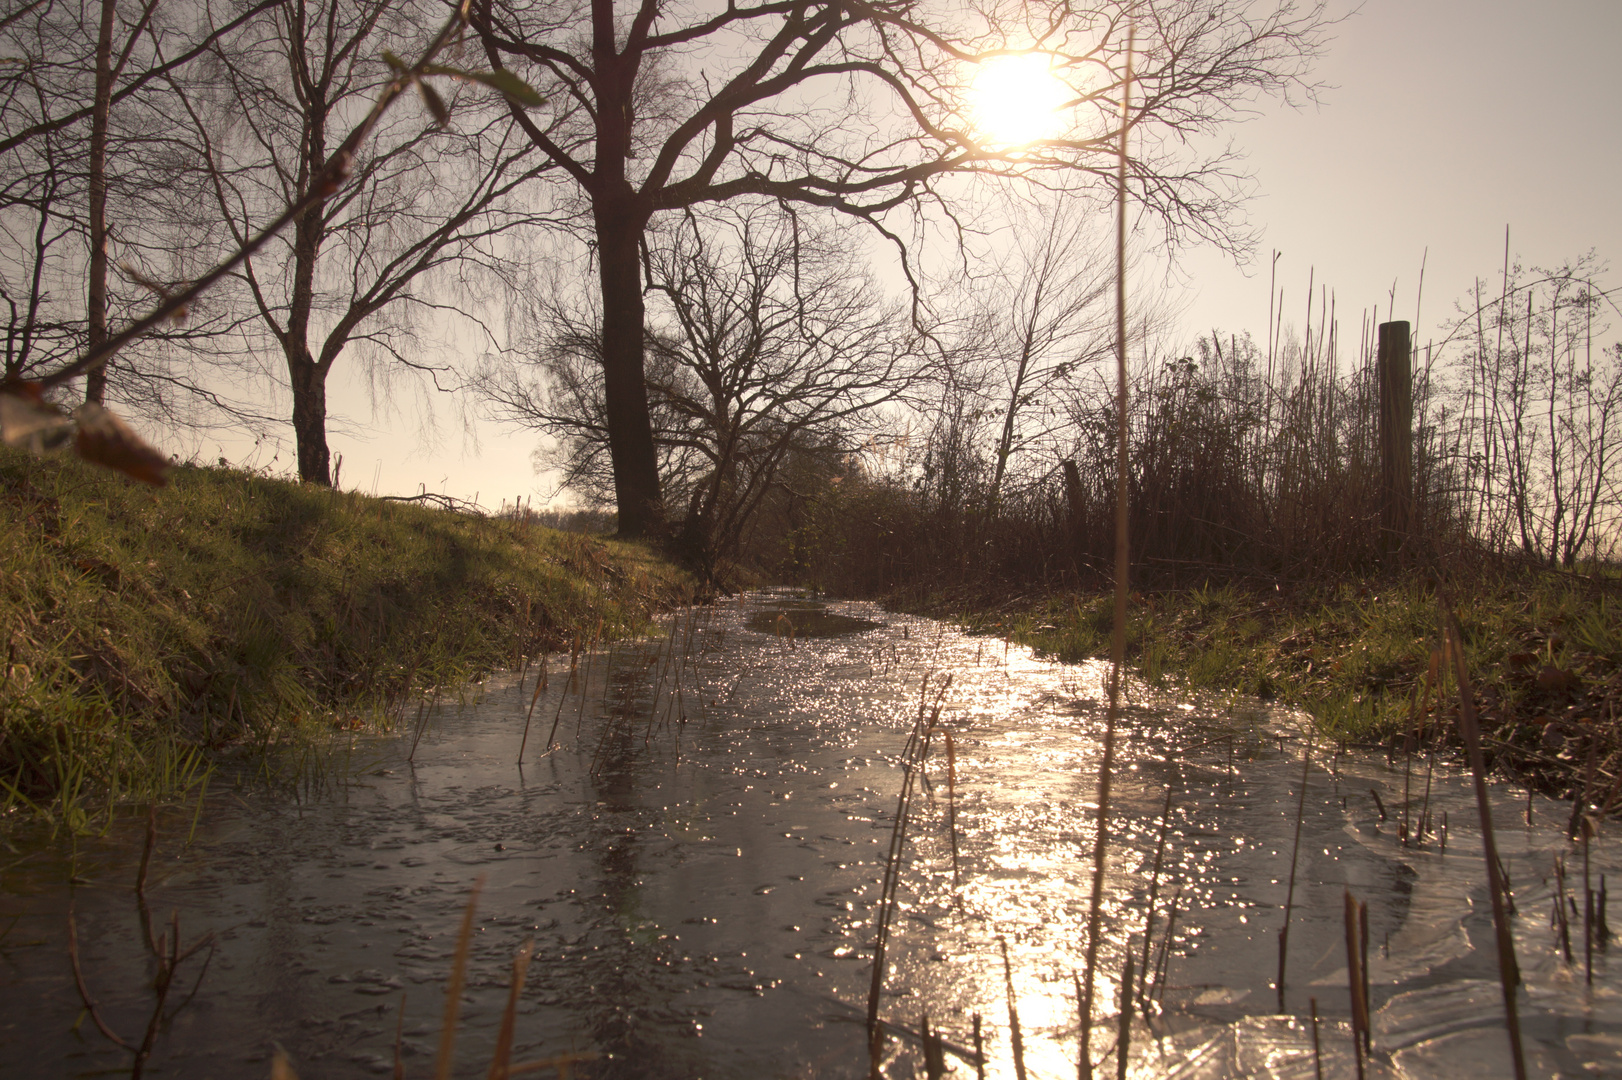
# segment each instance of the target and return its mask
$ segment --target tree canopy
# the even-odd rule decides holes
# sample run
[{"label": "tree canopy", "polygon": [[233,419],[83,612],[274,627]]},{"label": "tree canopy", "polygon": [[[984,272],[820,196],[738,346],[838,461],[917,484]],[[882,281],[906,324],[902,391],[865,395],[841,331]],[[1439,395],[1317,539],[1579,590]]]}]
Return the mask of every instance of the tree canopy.
[{"label": "tree canopy", "polygon": [[[1131,114],[1143,151],[1130,165],[1133,196],[1177,240],[1188,234],[1235,248],[1248,240],[1235,217],[1238,197],[1230,152],[1201,153],[1194,142],[1260,95],[1310,92],[1307,73],[1330,25],[1323,7],[1194,0],[1148,5],[1113,2],[1084,7],[1052,0],[959,7],[908,0],[872,0],[858,4],[797,0],[718,5],[600,0],[578,3],[481,0],[472,16],[493,65],[515,71],[551,101],[550,123],[513,109],[515,123],[573,182],[590,224],[601,302],[604,401],[622,533],[637,535],[662,532],[664,513],[643,368],[647,351],[641,265],[645,234],[657,214],[749,196],[817,206],[860,218],[900,243],[896,212],[954,211],[947,179],[960,174],[1067,184],[1077,173],[1106,175],[1115,160],[1116,114],[1129,17],[1137,19],[1137,102]],[[999,55],[1041,51],[1070,88],[1063,129],[1053,138],[1006,146],[975,127],[971,87],[977,64]]]}]

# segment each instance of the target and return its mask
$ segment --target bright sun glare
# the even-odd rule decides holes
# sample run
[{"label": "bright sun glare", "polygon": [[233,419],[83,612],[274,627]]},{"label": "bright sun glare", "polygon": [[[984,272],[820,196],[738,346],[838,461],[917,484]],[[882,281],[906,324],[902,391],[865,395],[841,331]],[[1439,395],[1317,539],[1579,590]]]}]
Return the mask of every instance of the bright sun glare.
[{"label": "bright sun glare", "polygon": [[1051,70],[1049,56],[1041,53],[995,57],[982,64],[972,83],[972,106],[975,128],[981,137],[992,144],[1011,147],[1058,136],[1063,131],[1064,119],[1058,108],[1070,97],[1067,87]]}]

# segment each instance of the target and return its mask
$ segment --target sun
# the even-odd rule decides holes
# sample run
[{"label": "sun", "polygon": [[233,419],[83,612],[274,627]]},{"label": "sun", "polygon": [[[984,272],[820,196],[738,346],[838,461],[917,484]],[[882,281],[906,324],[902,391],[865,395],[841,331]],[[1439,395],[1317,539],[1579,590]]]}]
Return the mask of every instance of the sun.
[{"label": "sun", "polygon": [[1065,119],[1060,110],[1071,95],[1065,83],[1052,72],[1050,55],[1041,53],[996,56],[984,62],[973,78],[970,92],[971,112],[975,131],[983,141],[995,146],[1011,148],[1058,136],[1064,130]]}]

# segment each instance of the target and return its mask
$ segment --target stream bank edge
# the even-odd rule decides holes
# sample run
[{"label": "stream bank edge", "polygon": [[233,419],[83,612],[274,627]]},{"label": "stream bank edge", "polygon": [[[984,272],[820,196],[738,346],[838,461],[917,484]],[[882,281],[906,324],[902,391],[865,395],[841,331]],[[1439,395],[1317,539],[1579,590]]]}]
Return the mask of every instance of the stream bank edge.
[{"label": "stream bank edge", "polygon": [[0,651],[0,822],[42,819],[77,832],[119,803],[176,798],[197,784],[216,760],[346,731],[389,729],[431,687],[447,688],[597,636],[606,640],[644,632],[655,613],[691,599],[691,577],[643,545],[554,530],[512,517],[480,516],[344,492],[226,467],[178,466],[163,490],[139,486],[73,460],[0,449]]}]

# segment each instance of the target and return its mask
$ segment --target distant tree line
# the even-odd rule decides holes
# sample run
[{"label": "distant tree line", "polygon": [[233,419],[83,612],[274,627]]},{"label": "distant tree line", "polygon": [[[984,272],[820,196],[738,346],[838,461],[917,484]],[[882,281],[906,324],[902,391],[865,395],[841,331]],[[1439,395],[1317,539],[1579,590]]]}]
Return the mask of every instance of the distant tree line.
[{"label": "distant tree line", "polygon": [[[1279,319],[1263,338],[1212,331],[1181,355],[1174,335],[1146,320],[1134,356],[1129,415],[1129,502],[1134,570],[1146,581],[1192,581],[1238,573],[1297,580],[1490,555],[1566,569],[1615,562],[1622,553],[1622,342],[1617,339],[1615,295],[1595,258],[1589,257],[1544,270],[1507,262],[1494,287],[1482,282],[1462,301],[1441,340],[1414,345],[1414,519],[1396,552],[1383,535],[1374,316],[1366,312],[1356,337],[1346,336],[1326,289],[1293,329]],[[853,593],[1013,583],[1094,583],[1107,579],[1114,535],[1114,391],[1094,365],[1025,403],[1036,412],[1020,430],[1030,449],[1009,468],[1005,453],[1007,378],[945,384],[899,436],[856,457],[812,499],[799,500],[761,537],[756,559],[787,575]]]},{"label": "distant tree line", "polygon": [[[1146,241],[1246,247],[1233,158],[1189,149],[1257,96],[1311,94],[1309,70],[1332,24],[1321,4],[992,2],[969,10],[904,0],[857,6],[803,2],[701,8],[596,0],[585,6],[489,0],[456,9],[426,0],[204,0],[178,8],[131,0],[74,6],[39,0],[0,20],[0,317],[7,318],[6,385],[46,379],[246,246],[264,224],[298,206],[288,226],[170,321],[90,372],[83,395],[164,423],[242,425],[268,435],[290,423],[301,478],[331,484],[326,384],[339,364],[360,365],[382,393],[403,377],[426,389],[466,392],[504,419],[536,428],[580,496],[615,505],[621,534],[667,538],[708,573],[745,551],[771,514],[809,507],[886,445],[919,456],[896,474],[938,502],[993,516],[1016,511],[1039,475],[1095,483],[1072,446],[1087,430],[1092,361],[1113,347],[1103,299],[1109,279],[1086,241],[1108,194],[1129,21],[1137,44],[1130,191]],[[979,60],[1038,48],[1074,93],[1056,136],[1010,147],[976,125],[971,88]],[[335,159],[376,103],[405,88],[422,106],[394,107]],[[898,286],[880,286],[865,263],[872,245],[888,250]],[[409,59],[448,15],[441,53],[411,67]],[[1149,341],[1157,317],[1140,311],[1137,334]]]}]

